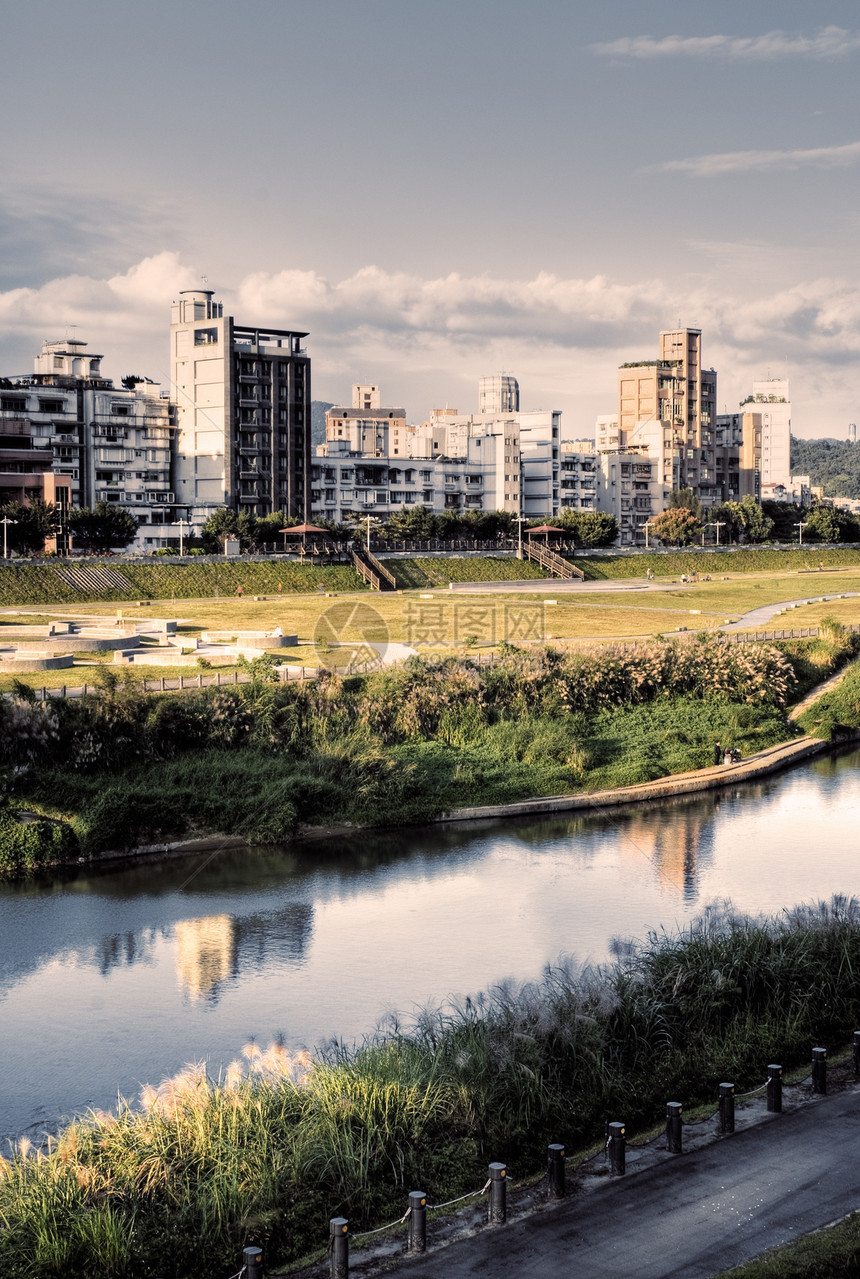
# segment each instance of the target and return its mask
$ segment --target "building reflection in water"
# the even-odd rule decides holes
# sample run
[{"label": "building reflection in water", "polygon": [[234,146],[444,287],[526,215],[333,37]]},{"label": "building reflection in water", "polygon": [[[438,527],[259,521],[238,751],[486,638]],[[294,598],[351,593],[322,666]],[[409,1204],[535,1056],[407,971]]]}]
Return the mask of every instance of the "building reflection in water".
[{"label": "building reflection in water", "polygon": [[238,918],[225,913],[177,921],[174,927],[176,946],[176,969],[180,986],[193,1002],[216,1002],[224,986],[244,973],[258,971],[274,961],[279,966],[300,966],[313,929],[313,906],[305,903],[294,903],[281,911]]}]

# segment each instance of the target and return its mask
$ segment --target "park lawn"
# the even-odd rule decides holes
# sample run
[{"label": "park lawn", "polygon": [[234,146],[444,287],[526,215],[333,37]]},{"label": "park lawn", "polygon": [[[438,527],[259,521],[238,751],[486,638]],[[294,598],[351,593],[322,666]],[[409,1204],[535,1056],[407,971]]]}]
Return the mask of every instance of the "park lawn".
[{"label": "park lawn", "polygon": [[[860,568],[822,574],[799,574],[795,571],[740,575],[690,586],[668,581],[662,591],[559,592],[557,605],[544,605],[545,632],[554,638],[576,639],[648,636],[685,626],[691,629],[707,629],[759,606],[817,594],[860,591]],[[409,643],[410,621],[421,607],[442,608],[442,627],[454,641],[454,608],[492,608],[498,637],[503,634],[503,609],[545,602],[548,592],[467,594],[434,591],[430,600],[422,601],[420,592],[315,594],[192,600],[155,601],[145,609],[122,605],[123,620],[140,623],[150,617],[176,616],[181,633],[198,637],[203,630],[272,630],[277,626],[299,636],[301,648],[279,651],[286,660],[311,663],[314,627],[323,611],[337,609],[337,631],[345,641],[360,641],[362,616],[369,607],[383,619],[392,640]],[[860,621],[860,600],[842,600],[822,605],[811,605],[780,616],[772,625],[815,625],[823,613],[847,622]],[[115,603],[60,605],[45,613],[3,614],[2,622],[37,623],[65,616],[101,618],[110,624],[117,619]],[[491,628],[477,638],[482,645],[491,641]]]}]

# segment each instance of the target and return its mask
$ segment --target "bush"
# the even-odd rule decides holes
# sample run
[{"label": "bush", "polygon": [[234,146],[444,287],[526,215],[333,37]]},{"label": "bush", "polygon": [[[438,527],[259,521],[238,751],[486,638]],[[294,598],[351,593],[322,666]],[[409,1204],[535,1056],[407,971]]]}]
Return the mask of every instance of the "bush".
[{"label": "bush", "polygon": [[15,873],[74,860],[79,854],[80,850],[76,834],[68,823],[35,816],[22,821],[10,804],[1,804],[0,809],[0,871]]}]

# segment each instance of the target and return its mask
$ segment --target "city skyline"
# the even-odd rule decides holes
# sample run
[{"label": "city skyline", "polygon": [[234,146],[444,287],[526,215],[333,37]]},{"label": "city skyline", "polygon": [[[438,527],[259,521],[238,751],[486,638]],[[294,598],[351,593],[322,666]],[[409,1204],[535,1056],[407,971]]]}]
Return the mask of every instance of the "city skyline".
[{"label": "city skyline", "polygon": [[718,412],[733,411],[757,378],[790,377],[797,436],[845,435],[860,411],[855,365],[860,351],[860,275],[853,254],[860,129],[853,89],[860,53],[860,31],[852,5],[828,2],[813,19],[798,3],[763,3],[754,12],[730,0],[714,15],[664,0],[643,13],[626,0],[606,12],[544,0],[526,12],[506,0],[463,7],[441,0],[408,11],[388,0],[356,6],[325,0],[310,10],[282,0],[263,0],[241,9],[191,0],[178,11],[158,0],[134,8],[84,1],[73,9],[39,0],[8,15],[9,40],[23,52],[4,79],[6,116],[16,121],[0,207],[0,374],[28,373],[42,341],[73,333],[105,357],[106,376],[141,373],[168,384],[167,309],[181,289],[208,286],[248,321],[308,329],[315,399],[344,402],[354,381],[381,383],[386,401],[420,422],[434,406],[475,411],[477,377],[505,370],[519,378],[525,410],[561,408],[566,438],[593,434],[595,415],[614,410],[617,364],[650,356],[654,332],[681,324],[702,329],[704,363],[719,370]]}]

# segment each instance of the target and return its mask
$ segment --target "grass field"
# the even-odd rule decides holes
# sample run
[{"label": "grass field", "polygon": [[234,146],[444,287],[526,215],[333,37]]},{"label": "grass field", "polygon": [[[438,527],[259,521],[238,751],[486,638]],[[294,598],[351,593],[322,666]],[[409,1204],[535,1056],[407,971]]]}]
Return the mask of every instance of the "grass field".
[{"label": "grass field", "polygon": [[[233,597],[153,602],[147,609],[123,605],[123,617],[136,621],[165,614],[179,619],[181,633],[197,637],[205,630],[272,630],[277,626],[300,637],[299,647],[278,652],[281,658],[311,667],[318,661],[313,634],[322,615],[327,613],[335,634],[348,643],[362,640],[370,626],[376,637],[415,645],[421,652],[460,651],[471,636],[485,652],[506,637],[516,643],[527,639],[550,638],[559,640],[645,638],[683,628],[696,631],[711,629],[754,608],[783,600],[860,591],[860,566],[811,575],[794,570],[722,575],[720,579],[690,585],[671,580],[639,590],[627,586],[615,591],[559,592],[548,605],[546,592],[451,593],[445,590],[396,594],[356,593],[278,595],[259,599]],[[5,624],[47,623],[61,617],[103,618],[112,625],[116,618],[116,601],[98,603],[42,605],[30,612],[25,607],[0,613],[0,639]],[[860,623],[860,599],[840,599],[796,608],[768,623],[768,628],[814,626],[826,615],[847,623]],[[112,654],[100,659],[87,653],[69,670],[24,677],[31,685],[51,687],[84,683],[95,662],[112,661]],[[135,674],[149,678],[195,672],[195,668],[134,667]],[[14,676],[0,674],[0,690],[12,688]]]}]

